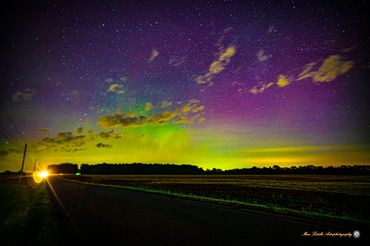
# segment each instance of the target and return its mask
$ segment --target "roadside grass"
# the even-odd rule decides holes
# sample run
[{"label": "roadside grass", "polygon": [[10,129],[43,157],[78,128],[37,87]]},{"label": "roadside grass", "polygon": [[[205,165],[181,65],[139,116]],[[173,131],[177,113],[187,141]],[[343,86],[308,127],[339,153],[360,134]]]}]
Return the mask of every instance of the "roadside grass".
[{"label": "roadside grass", "polygon": [[122,188],[130,190],[139,191],[179,198],[184,199],[205,202],[229,207],[245,209],[250,209],[281,214],[288,215],[292,215],[298,217],[319,220],[325,222],[331,222],[346,225],[362,225],[370,228],[370,221],[358,219],[350,216],[331,214],[324,210],[318,211],[313,211],[306,208],[298,210],[267,201],[241,200],[234,199],[232,196],[226,197],[217,197],[213,194],[205,194],[200,195],[189,192],[184,192],[152,186],[148,187],[137,185],[108,184],[100,181],[96,182],[92,180],[86,181],[82,181],[75,178],[64,178],[64,180],[77,183],[107,187]]},{"label": "roadside grass", "polygon": [[1,245],[63,245],[65,240],[63,232],[64,230],[58,219],[57,210],[49,195],[46,183],[34,184],[27,178],[7,180],[0,180],[0,196],[1,200],[0,207],[0,222],[1,220],[0,231]]}]

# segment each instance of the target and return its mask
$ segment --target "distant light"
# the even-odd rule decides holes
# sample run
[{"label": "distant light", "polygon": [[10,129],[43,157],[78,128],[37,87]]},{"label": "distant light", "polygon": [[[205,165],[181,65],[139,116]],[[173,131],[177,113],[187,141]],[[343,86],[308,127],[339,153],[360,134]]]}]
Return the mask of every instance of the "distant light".
[{"label": "distant light", "polygon": [[47,170],[43,170],[45,171],[41,171],[39,174],[40,178],[44,179],[48,177],[49,174]]},{"label": "distant light", "polygon": [[79,176],[82,174],[78,172],[74,175]]}]

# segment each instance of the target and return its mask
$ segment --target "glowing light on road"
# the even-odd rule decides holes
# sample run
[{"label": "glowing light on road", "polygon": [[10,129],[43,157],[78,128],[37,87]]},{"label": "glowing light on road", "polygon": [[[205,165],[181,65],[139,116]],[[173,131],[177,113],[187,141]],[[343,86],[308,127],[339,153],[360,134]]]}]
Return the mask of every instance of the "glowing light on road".
[{"label": "glowing light on road", "polygon": [[48,177],[49,173],[47,170],[43,170],[43,171],[40,172],[40,171],[33,172],[33,179],[35,183],[40,183]]},{"label": "glowing light on road", "polygon": [[48,177],[49,174],[48,171],[44,170],[45,171],[41,171],[39,174],[40,178],[44,179]]}]

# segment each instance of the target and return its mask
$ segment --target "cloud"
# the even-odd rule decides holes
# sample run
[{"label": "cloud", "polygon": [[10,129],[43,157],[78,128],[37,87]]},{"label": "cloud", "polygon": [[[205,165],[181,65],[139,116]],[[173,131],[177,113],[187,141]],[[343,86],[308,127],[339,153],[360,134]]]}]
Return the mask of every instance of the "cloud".
[{"label": "cloud", "polygon": [[116,79],[115,79],[111,77],[105,79],[104,82],[111,84],[112,83],[116,81],[117,84],[119,81],[124,82],[128,82],[128,76],[117,76]]},{"label": "cloud", "polygon": [[194,120],[195,119],[189,118],[186,116],[183,115],[179,117],[175,120],[174,121],[175,124],[192,124]]},{"label": "cloud", "polygon": [[177,107],[170,109],[167,108],[166,111],[159,112],[154,114],[142,115],[138,116],[134,113],[128,114],[123,114],[107,115],[99,117],[97,124],[104,128],[125,127],[137,127],[149,125],[160,125],[173,123],[174,124],[192,124],[196,118],[201,123],[205,121],[203,114],[204,106],[199,105],[199,100],[191,99],[184,105],[178,105]]},{"label": "cloud", "polygon": [[147,116],[143,116],[135,117],[137,116],[131,117],[125,114],[116,114],[114,115],[108,115],[99,117],[98,122],[99,125],[104,128],[111,128],[120,126],[124,127],[141,126],[145,125],[147,120]]},{"label": "cloud", "polygon": [[36,90],[34,89],[27,88],[23,91],[18,91],[12,95],[12,101],[15,102],[28,102],[32,101],[33,98],[36,93]]},{"label": "cloud", "polygon": [[277,86],[281,87],[285,87],[290,84],[291,79],[288,78],[284,75],[279,75],[278,79],[277,83],[276,81]]},{"label": "cloud", "polygon": [[151,117],[150,123],[155,125],[159,125],[167,123],[173,119],[177,116],[178,116],[178,111],[176,110],[172,110],[174,111],[166,111],[155,115]]},{"label": "cloud", "polygon": [[125,91],[123,85],[117,84],[110,84],[108,88],[107,93],[112,92],[112,93],[121,94],[125,93]]},{"label": "cloud", "polygon": [[316,72],[312,71],[311,71],[315,66],[318,63],[314,62],[311,62],[313,63],[309,63],[304,66],[304,70],[299,74],[297,80],[302,80],[304,79],[313,77]]},{"label": "cloud", "polygon": [[259,85],[252,87],[253,88],[249,89],[249,92],[256,95],[257,94],[259,94],[263,92],[267,89],[275,85],[281,88],[284,87],[288,86],[291,83],[292,79],[291,77],[288,77],[282,74],[280,76],[279,74],[277,81],[275,82],[263,83],[257,84]]},{"label": "cloud", "polygon": [[201,123],[205,122],[206,119],[202,116],[198,118],[198,122]]},{"label": "cloud", "polygon": [[166,101],[162,101],[160,104],[160,108],[165,108],[169,107],[174,103]]},{"label": "cloud", "polygon": [[153,48],[151,52],[151,54],[149,58],[148,57],[148,61],[149,63],[155,60],[159,54],[158,50],[155,48]]},{"label": "cloud", "polygon": [[146,102],[148,103],[145,103],[144,108],[145,111],[150,111],[152,108],[152,104],[150,102]]},{"label": "cloud", "polygon": [[39,142],[36,144],[38,150],[45,150],[54,148],[56,150],[63,150],[67,152],[73,152],[83,150],[82,146],[86,145],[85,144],[85,136],[83,135],[75,135],[71,132],[58,132],[56,136],[52,138],[48,137],[44,138]]},{"label": "cloud", "polygon": [[203,105],[199,106],[198,106],[192,109],[191,112],[196,113],[200,111],[203,111],[204,107]]},{"label": "cloud", "polygon": [[[116,139],[120,139],[123,137],[122,134],[117,133],[113,130],[107,131],[102,131],[96,134],[91,130],[87,131],[86,135],[81,134],[84,130],[81,126],[76,130],[76,134],[69,132],[61,132],[57,133],[54,137],[46,137],[41,140],[35,144],[35,148],[39,151],[48,150],[60,151],[71,152],[82,151],[86,149],[85,147],[86,143],[90,143],[95,140],[101,142],[99,141],[105,140]],[[100,145],[99,147],[106,148],[110,148],[109,145]],[[11,152],[18,153],[15,149]],[[10,150],[7,151],[11,154]]]},{"label": "cloud", "polygon": [[293,76],[288,77],[284,75],[279,75],[277,82],[261,83],[255,86],[248,90],[251,94],[258,94],[275,85],[281,88],[285,87],[297,81],[311,78],[311,82],[330,82],[334,80],[339,76],[348,73],[353,66],[353,61],[346,60],[339,55],[331,55],[324,59],[321,65],[318,68],[318,62],[312,62],[307,64],[303,66],[303,70],[295,80]]},{"label": "cloud", "polygon": [[82,127],[78,127],[76,131],[77,134],[82,134],[83,132],[83,128]]},{"label": "cloud", "polygon": [[331,55],[325,59],[321,65],[316,71],[312,71],[317,63],[310,63],[305,66],[303,71],[298,76],[297,80],[301,80],[309,78],[312,78],[312,82],[329,82],[335,80],[339,76],[348,73],[353,66],[353,61],[346,60],[339,55]]},{"label": "cloud", "polygon": [[191,112],[194,113],[196,113],[203,110],[204,108],[205,107],[201,105],[197,105],[199,104],[199,100],[193,99],[190,100],[190,101],[181,108],[181,111],[186,115]]},{"label": "cloud", "polygon": [[226,49],[222,49],[220,53],[219,54],[218,59],[212,62],[209,67],[208,71],[204,75],[200,75],[195,78],[196,83],[201,84],[207,84],[211,85],[213,84],[212,80],[215,75],[218,74],[224,70],[231,60],[231,59],[236,53],[236,47],[232,45],[232,46],[227,47]]},{"label": "cloud", "polygon": [[109,149],[112,148],[112,145],[110,144],[99,143],[95,146],[98,148],[105,148]]},{"label": "cloud", "polygon": [[91,141],[95,140],[95,136],[96,137],[92,130],[89,130],[86,135],[86,139],[90,141]]},{"label": "cloud", "polygon": [[314,75],[312,80],[315,82],[329,82],[334,80],[338,76],[347,73],[353,66],[353,62],[351,61],[347,61],[343,60],[341,56],[337,55],[333,55],[325,59],[323,63],[319,69]]},{"label": "cloud", "polygon": [[261,62],[264,62],[268,60],[268,59],[272,57],[267,55],[266,55],[265,51],[262,49],[256,52],[257,59]]},{"label": "cloud", "polygon": [[97,136],[103,139],[112,139],[110,138],[117,139],[122,138],[122,135],[114,132],[114,130],[110,130],[112,131],[107,131],[105,132],[103,131],[97,134]]},{"label": "cloud", "polygon": [[276,84],[273,82],[269,82],[271,83],[264,84],[260,84],[251,88],[249,91],[251,93],[256,95],[257,94],[261,93],[265,90],[269,88],[274,85]]}]

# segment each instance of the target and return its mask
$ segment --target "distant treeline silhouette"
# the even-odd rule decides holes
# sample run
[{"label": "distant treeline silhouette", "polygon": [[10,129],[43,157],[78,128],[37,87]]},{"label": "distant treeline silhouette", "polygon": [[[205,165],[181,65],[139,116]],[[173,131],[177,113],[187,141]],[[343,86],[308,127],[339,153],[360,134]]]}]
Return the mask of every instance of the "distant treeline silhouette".
[{"label": "distant treeline silhouette", "polygon": [[204,170],[194,165],[185,164],[181,165],[171,164],[144,164],[140,163],[126,164],[107,164],[103,164],[91,165],[86,164],[82,164],[80,168],[80,172],[84,174],[203,174]]},{"label": "distant treeline silhouette", "polygon": [[58,164],[48,165],[48,168],[49,172],[54,173],[77,173],[78,171],[78,166],[77,164],[65,163],[61,163],[63,164]]},{"label": "distant treeline silhouette", "polygon": [[105,163],[101,164],[81,164],[80,168],[78,171],[78,164],[64,163],[62,164],[48,165],[49,170],[53,173],[73,173],[80,172],[82,174],[187,174],[191,175],[198,174],[237,174],[241,175],[254,174],[317,174],[356,175],[370,175],[370,165],[354,165],[356,166],[344,165],[335,167],[331,166],[326,167],[320,166],[308,165],[304,166],[280,167],[277,165],[270,167],[264,167],[260,168],[258,167],[223,170],[214,168],[205,170],[202,168],[195,165],[185,164],[180,165],[176,164],[145,164],[141,163],[123,164],[109,164]]}]

